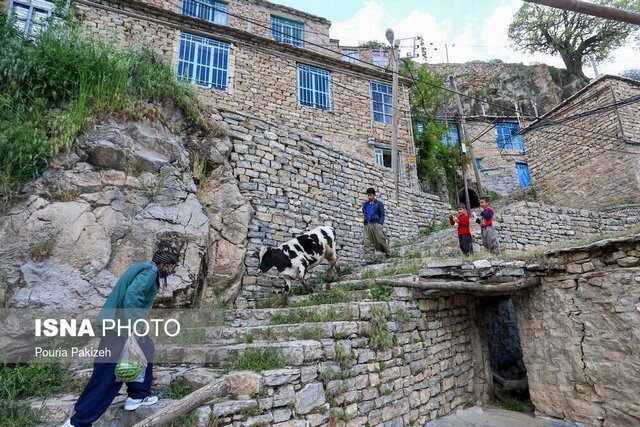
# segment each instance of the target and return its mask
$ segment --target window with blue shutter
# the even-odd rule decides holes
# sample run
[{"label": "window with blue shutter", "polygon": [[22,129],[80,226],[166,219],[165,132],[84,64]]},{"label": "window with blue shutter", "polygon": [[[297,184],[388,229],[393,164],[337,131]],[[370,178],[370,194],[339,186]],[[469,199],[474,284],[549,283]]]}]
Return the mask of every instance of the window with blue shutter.
[{"label": "window with blue shutter", "polygon": [[386,84],[375,82],[371,82],[372,113],[372,117],[374,121],[388,124],[392,124],[392,115],[393,107],[392,102],[393,98],[392,93],[392,86]]},{"label": "window with blue shutter", "polygon": [[297,66],[298,90],[298,101],[300,105],[310,107],[326,110],[331,108],[330,72],[327,70],[309,65],[299,63]]},{"label": "window with blue shutter", "polygon": [[521,188],[526,188],[530,186],[530,182],[531,180],[527,163],[521,162],[516,162],[516,169],[519,181]]},{"label": "window with blue shutter", "polygon": [[228,73],[230,49],[230,44],[225,42],[210,39],[186,33],[182,33],[180,37],[179,53],[178,57],[177,72],[178,77],[185,80],[193,81],[199,85],[213,88],[225,91],[228,86]]},{"label": "window with blue shutter", "polygon": [[513,150],[523,152],[524,150],[522,135],[519,135],[520,129],[518,123],[504,122],[502,123],[496,123],[494,127],[496,136],[497,148],[502,149]]},{"label": "window with blue shutter", "polygon": [[9,14],[8,18],[13,20],[15,27],[23,33],[26,38],[33,38],[40,32],[48,27],[50,18],[55,7],[53,1],[43,0],[14,0],[10,3],[9,10]]},{"label": "window with blue shutter", "polygon": [[304,43],[304,23],[274,16],[271,16],[271,30],[272,36],[276,41],[294,46],[303,47]]},{"label": "window with blue shutter", "polygon": [[447,120],[446,125],[440,118],[437,121],[438,124],[445,124],[446,128],[442,136],[441,140],[442,144],[447,146],[454,147],[458,146],[459,138],[457,123],[454,121]]},{"label": "window with blue shutter", "polygon": [[483,158],[475,158],[476,165],[479,170],[483,170],[483,167],[482,162]]},{"label": "window with blue shutter", "polygon": [[228,6],[226,3],[210,0],[182,0],[182,14],[201,19],[220,25],[227,25],[227,10]]}]

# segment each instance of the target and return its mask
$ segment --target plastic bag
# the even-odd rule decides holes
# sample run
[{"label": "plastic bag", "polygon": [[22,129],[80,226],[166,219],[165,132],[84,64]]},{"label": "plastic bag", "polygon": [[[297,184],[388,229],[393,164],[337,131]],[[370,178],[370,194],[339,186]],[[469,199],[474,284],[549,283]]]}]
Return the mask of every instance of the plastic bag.
[{"label": "plastic bag", "polygon": [[143,382],[145,378],[145,374],[148,363],[147,359],[139,344],[133,335],[132,335],[127,338],[124,346],[115,368],[115,372],[116,380],[122,382]]}]

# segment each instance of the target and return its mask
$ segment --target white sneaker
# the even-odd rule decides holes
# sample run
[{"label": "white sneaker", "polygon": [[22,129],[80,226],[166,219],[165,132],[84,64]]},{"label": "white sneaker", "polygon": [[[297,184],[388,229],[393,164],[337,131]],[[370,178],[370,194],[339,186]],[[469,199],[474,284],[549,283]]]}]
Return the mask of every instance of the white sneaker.
[{"label": "white sneaker", "polygon": [[141,406],[148,406],[156,404],[158,401],[158,396],[148,396],[143,399],[133,399],[128,397],[125,403],[124,408],[126,410],[135,410]]},{"label": "white sneaker", "polygon": [[60,427],[75,427],[71,423],[70,419],[65,420],[67,421]]}]

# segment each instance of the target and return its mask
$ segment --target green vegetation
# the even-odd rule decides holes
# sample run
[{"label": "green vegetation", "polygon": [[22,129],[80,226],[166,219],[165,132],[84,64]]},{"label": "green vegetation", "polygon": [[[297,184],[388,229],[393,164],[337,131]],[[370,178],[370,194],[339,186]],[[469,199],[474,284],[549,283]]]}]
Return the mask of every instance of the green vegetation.
[{"label": "green vegetation", "polygon": [[512,397],[506,397],[501,402],[503,407],[508,410],[519,412],[524,412],[525,408],[524,403],[517,399]]},{"label": "green vegetation", "polygon": [[177,79],[171,63],[145,47],[135,50],[117,50],[108,44],[87,39],[80,31],[77,18],[58,9],[59,23],[38,34],[34,41],[25,41],[7,18],[6,12],[0,12],[0,77],[0,199],[3,208],[27,180],[37,177],[53,156],[70,148],[76,136],[94,123],[111,115],[122,116],[135,119],[147,116],[159,119],[157,111],[150,107],[151,103],[173,103],[183,111],[188,121],[211,132],[201,112],[194,87]]},{"label": "green vegetation", "polygon": [[55,245],[55,239],[50,238],[42,242],[38,243],[32,248],[31,254],[33,262],[39,262],[43,259],[50,255]]},{"label": "green vegetation", "polygon": [[289,305],[290,308],[296,308],[320,305],[332,304],[341,303],[349,301],[349,297],[345,294],[336,289],[332,289],[330,290],[324,290],[318,291],[311,295],[309,299],[304,301],[300,301]]},{"label": "green vegetation", "polygon": [[292,311],[286,315],[278,313],[271,318],[270,324],[273,325],[289,324],[304,323],[315,323],[332,322],[341,320],[334,310],[330,309],[323,313],[321,312],[310,312],[298,309]]},{"label": "green vegetation", "polygon": [[300,338],[303,340],[313,340],[318,341],[322,339],[323,337],[322,332],[319,327],[315,326],[314,327],[306,328],[301,331]]},{"label": "green vegetation", "polygon": [[380,308],[374,308],[372,311],[372,318],[371,322],[372,326],[370,341],[371,348],[375,350],[386,350],[392,348],[393,344],[393,339],[386,326],[388,312],[384,309]]},{"label": "green vegetation", "polygon": [[[460,168],[460,159],[458,153],[458,147],[447,145],[442,142],[443,137],[448,131],[447,126],[451,126],[451,123],[439,123],[439,117],[443,105],[451,98],[451,94],[442,90],[444,83],[444,77],[430,74],[427,68],[410,61],[405,61],[400,71],[402,75],[414,80],[409,99],[411,107],[413,124],[422,126],[422,131],[414,130],[414,141],[419,153],[416,161],[418,178],[421,182],[428,181],[431,188],[437,189],[445,186],[451,201],[458,200],[458,193],[463,185],[459,172]],[[447,119],[452,120],[453,116]]]},{"label": "green vegetation", "polygon": [[230,371],[241,371],[246,370],[260,372],[258,371],[278,369],[282,368],[285,364],[283,358],[277,350],[272,348],[256,349],[251,348],[245,350],[243,354],[236,359],[236,360],[227,366]]},{"label": "green vegetation", "polygon": [[384,47],[385,45],[381,42],[374,40],[364,42],[360,43],[358,47],[363,48],[375,49]]},{"label": "green vegetation", "polygon": [[391,301],[391,296],[393,292],[393,287],[385,285],[375,283],[370,286],[373,301]]},{"label": "green vegetation", "polygon": [[427,236],[437,232],[448,228],[451,226],[449,222],[449,220],[443,220],[442,222],[436,223],[431,224],[428,228],[424,228],[426,229],[420,231],[420,236]]},{"label": "green vegetation", "polygon": [[34,397],[48,397],[57,393],[75,390],[79,389],[79,382],[73,378],[69,372],[57,363],[48,363],[40,361],[35,361],[28,364],[0,364],[0,425],[10,427],[28,427],[39,423],[40,417],[39,412],[25,403],[17,401]]},{"label": "green vegetation", "polygon": [[183,379],[180,378],[170,383],[169,388],[164,391],[163,396],[164,398],[173,399],[180,399],[186,396],[192,392],[191,387],[185,384]]},{"label": "green vegetation", "polygon": [[173,421],[170,425],[170,427],[198,427],[198,418],[196,410],[191,410],[185,417],[181,417],[179,421]]}]

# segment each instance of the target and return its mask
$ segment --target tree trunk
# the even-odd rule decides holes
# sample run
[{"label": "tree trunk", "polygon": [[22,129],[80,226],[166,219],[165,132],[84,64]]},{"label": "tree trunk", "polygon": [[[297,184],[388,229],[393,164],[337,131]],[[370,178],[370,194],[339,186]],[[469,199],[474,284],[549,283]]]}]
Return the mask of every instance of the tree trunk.
[{"label": "tree trunk", "polygon": [[564,63],[567,70],[572,73],[581,77],[586,77],[583,72],[582,66],[582,62],[583,56],[576,57],[569,55],[565,55],[561,54]]},{"label": "tree trunk", "polygon": [[226,395],[230,393],[230,387],[229,382],[225,379],[217,380],[204,387],[203,387],[175,402],[151,416],[134,425],[134,427],[158,427],[169,423],[179,417],[186,415],[192,410],[218,397]]}]

